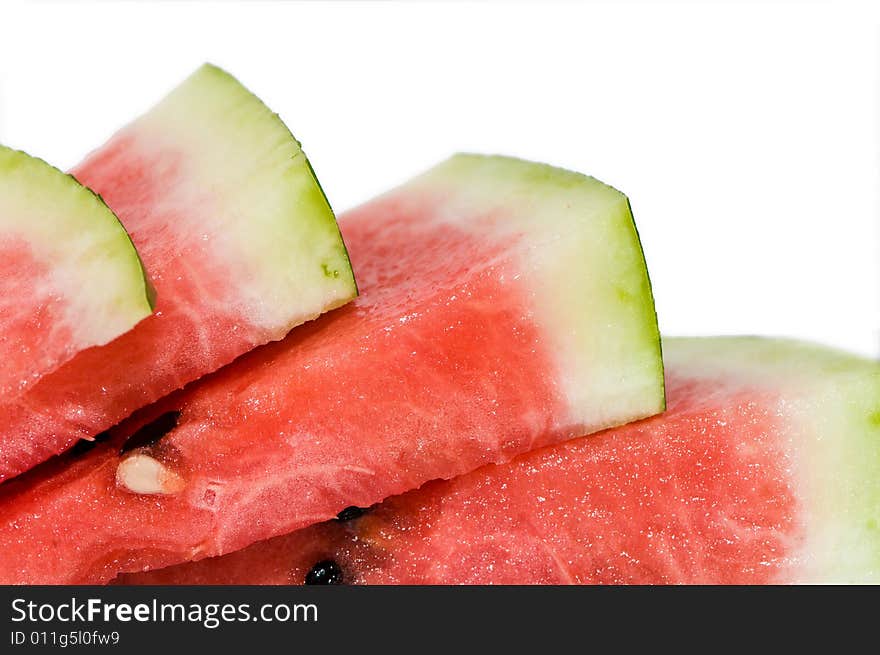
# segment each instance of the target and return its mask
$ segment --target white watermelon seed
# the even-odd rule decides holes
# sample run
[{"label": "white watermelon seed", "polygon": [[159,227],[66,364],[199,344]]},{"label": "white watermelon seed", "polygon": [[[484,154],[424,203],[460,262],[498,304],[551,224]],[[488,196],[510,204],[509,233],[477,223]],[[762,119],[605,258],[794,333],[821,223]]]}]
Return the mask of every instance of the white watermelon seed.
[{"label": "white watermelon seed", "polygon": [[122,460],[117,467],[116,474],[116,485],[135,494],[175,494],[183,488],[184,482],[181,477],[157,460],[150,456],[142,453],[136,453]]}]

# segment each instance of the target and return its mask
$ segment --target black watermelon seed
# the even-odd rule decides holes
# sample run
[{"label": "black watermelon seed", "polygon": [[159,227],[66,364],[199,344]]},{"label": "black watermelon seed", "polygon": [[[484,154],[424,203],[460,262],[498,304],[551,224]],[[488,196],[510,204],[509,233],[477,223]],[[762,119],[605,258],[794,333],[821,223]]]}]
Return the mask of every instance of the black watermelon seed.
[{"label": "black watermelon seed", "polygon": [[351,521],[358,518],[367,512],[369,508],[364,508],[356,506],[349,506],[337,514],[336,521],[343,522]]},{"label": "black watermelon seed", "polygon": [[343,583],[343,574],[342,570],[334,560],[327,559],[317,562],[306,575],[305,580],[305,585],[338,585]]},{"label": "black watermelon seed", "polygon": [[160,439],[176,427],[181,414],[180,411],[174,410],[165,413],[143,426],[131,435],[125,442],[120,450],[120,455],[134,449],[154,444]]},{"label": "black watermelon seed", "polygon": [[70,455],[77,456],[87,453],[91,450],[98,444],[110,438],[111,434],[108,431],[104,431],[95,436],[92,440],[85,439],[81,439],[74,444],[68,451]]}]

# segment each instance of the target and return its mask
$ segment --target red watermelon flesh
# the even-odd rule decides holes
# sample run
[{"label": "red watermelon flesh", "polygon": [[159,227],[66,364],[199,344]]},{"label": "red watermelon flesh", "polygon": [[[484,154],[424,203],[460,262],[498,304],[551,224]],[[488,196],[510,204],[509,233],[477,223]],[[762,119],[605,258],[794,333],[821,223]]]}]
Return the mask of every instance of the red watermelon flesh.
[{"label": "red watermelon flesh", "polygon": [[[65,320],[65,303],[44,281],[52,277],[51,266],[32,253],[28,244],[20,239],[9,238],[0,243],[0,280],[13,288],[7,293],[0,294],[0,315],[2,354],[0,362],[0,391],[4,398],[15,398],[44,375],[50,372],[72,356],[65,345],[74,342],[72,330]],[[26,311],[22,311],[22,301],[25,297],[29,302]]]},{"label": "red watermelon flesh", "polygon": [[[591,179],[512,159],[461,156],[340,220],[362,290],[357,301],[255,352],[132,418],[113,439],[83,456],[65,458],[10,482],[0,492],[0,581],[19,583],[85,583],[107,581],[121,571],[138,571],[234,551],[252,543],[328,519],[348,505],[369,505],[439,477],[452,477],[534,448],[660,411],[663,395],[656,327],[644,266],[625,197]],[[119,453],[127,437],[146,424],[168,423],[157,441]],[[580,275],[579,290],[609,291],[563,308],[578,290],[561,279],[547,292],[559,269]],[[620,339],[630,340],[613,376],[606,360],[625,349]],[[586,400],[578,391],[578,379],[596,391]]]},{"label": "red watermelon flesh", "polygon": [[333,562],[343,582],[373,584],[668,584],[863,583],[880,580],[880,418],[880,364],[793,342],[729,338],[664,341],[669,408],[664,415],[523,455],[504,465],[491,465],[453,480],[433,482],[418,490],[389,499],[349,522],[331,521],[264,542],[226,556],[119,578],[126,584],[299,584]]},{"label": "red watermelon flesh", "polygon": [[146,264],[159,296],[155,313],[121,337],[104,346],[85,350],[31,387],[25,395],[0,405],[0,481],[26,470],[84,438],[89,439],[144,406],[227,363],[256,346],[283,337],[290,328],[351,299],[357,292],[334,217],[298,144],[277,117],[230,76],[211,66],[204,66],[150,112],[125,128],[74,170],[75,177],[101,195],[122,219]]}]

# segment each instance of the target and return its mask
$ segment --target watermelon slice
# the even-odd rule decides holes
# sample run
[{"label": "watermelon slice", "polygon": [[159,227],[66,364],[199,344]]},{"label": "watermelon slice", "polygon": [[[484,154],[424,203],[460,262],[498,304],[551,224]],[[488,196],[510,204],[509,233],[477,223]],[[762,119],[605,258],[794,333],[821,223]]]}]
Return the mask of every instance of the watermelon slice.
[{"label": "watermelon slice", "polygon": [[104,344],[126,331],[152,313],[151,290],[139,257],[124,228],[103,201],[70,177],[41,160],[0,145],[0,397],[5,402],[14,401],[32,385],[85,348]]},{"label": "watermelon slice", "polygon": [[347,256],[332,212],[301,148],[278,117],[225,72],[207,64],[144,116],[121,131],[73,171],[77,178],[104,197],[126,226],[145,261],[158,292],[157,312],[124,336],[103,347],[84,351],[35,385],[16,402],[0,404],[0,480],[18,474],[84,438],[89,439],[145,405],[218,368],[260,344],[283,337],[293,327],[349,300],[357,293]]},{"label": "watermelon slice", "polygon": [[361,513],[353,509],[338,520],[311,527],[226,556],[120,578],[130,584],[280,584],[309,582],[394,583],[863,583],[880,580],[880,364],[800,343],[749,338],[664,340],[669,408],[665,415],[527,454],[506,465],[486,467],[454,480],[435,482]]},{"label": "watermelon slice", "polygon": [[109,441],[78,458],[68,457],[10,482],[0,492],[0,582],[78,583],[106,581],[121,571],[135,571],[217,555],[330,518],[348,505],[369,505],[437,478],[450,478],[529,450],[658,412],[664,403],[657,327],[645,265],[626,197],[593,179],[541,165],[497,157],[457,156],[408,184],[346,215],[341,222],[363,293],[354,303],[294,332],[285,340],[262,348],[133,418]]}]

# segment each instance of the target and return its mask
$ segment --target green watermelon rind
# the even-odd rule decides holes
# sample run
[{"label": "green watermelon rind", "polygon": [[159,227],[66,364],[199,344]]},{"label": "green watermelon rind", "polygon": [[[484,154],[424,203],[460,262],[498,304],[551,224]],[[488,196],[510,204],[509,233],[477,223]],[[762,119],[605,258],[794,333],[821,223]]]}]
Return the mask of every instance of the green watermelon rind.
[{"label": "green watermelon rind", "polygon": [[204,192],[223,207],[224,215],[240,217],[224,225],[226,239],[246,267],[243,292],[267,313],[259,323],[283,336],[287,330],[326,311],[345,304],[358,294],[349,257],[333,211],[303,150],[281,118],[230,74],[213,64],[204,64],[151,110],[126,128],[125,132],[138,136],[141,147],[164,143],[184,150],[187,164],[186,176],[195,193]]},{"label": "green watermelon rind", "polygon": [[519,236],[523,268],[531,279],[536,317],[557,342],[550,347],[558,356],[563,388],[584,434],[659,413],[665,409],[665,388],[660,336],[647,264],[628,199],[623,193],[587,175],[510,157],[459,153],[405,185],[396,195],[406,198],[408,189],[417,204],[424,194],[439,194],[450,222],[469,216],[496,217],[495,228]]},{"label": "green watermelon rind", "polygon": [[784,398],[777,412],[794,426],[791,435],[792,468],[798,488],[804,522],[803,542],[794,549],[795,579],[803,583],[851,583],[880,582],[880,362],[824,346],[783,338],[749,337],[664,338],[664,351],[679,372],[698,378],[740,383],[747,389],[765,389]]},{"label": "green watermelon rind", "polygon": [[142,261],[126,229],[102,198],[67,174],[38,158],[17,150],[0,145],[0,232],[8,236],[24,239],[30,246],[34,255],[42,259],[54,269],[71,289],[65,295],[67,306],[72,308],[80,347],[103,345],[131,328],[152,313],[155,305],[155,294]]}]

